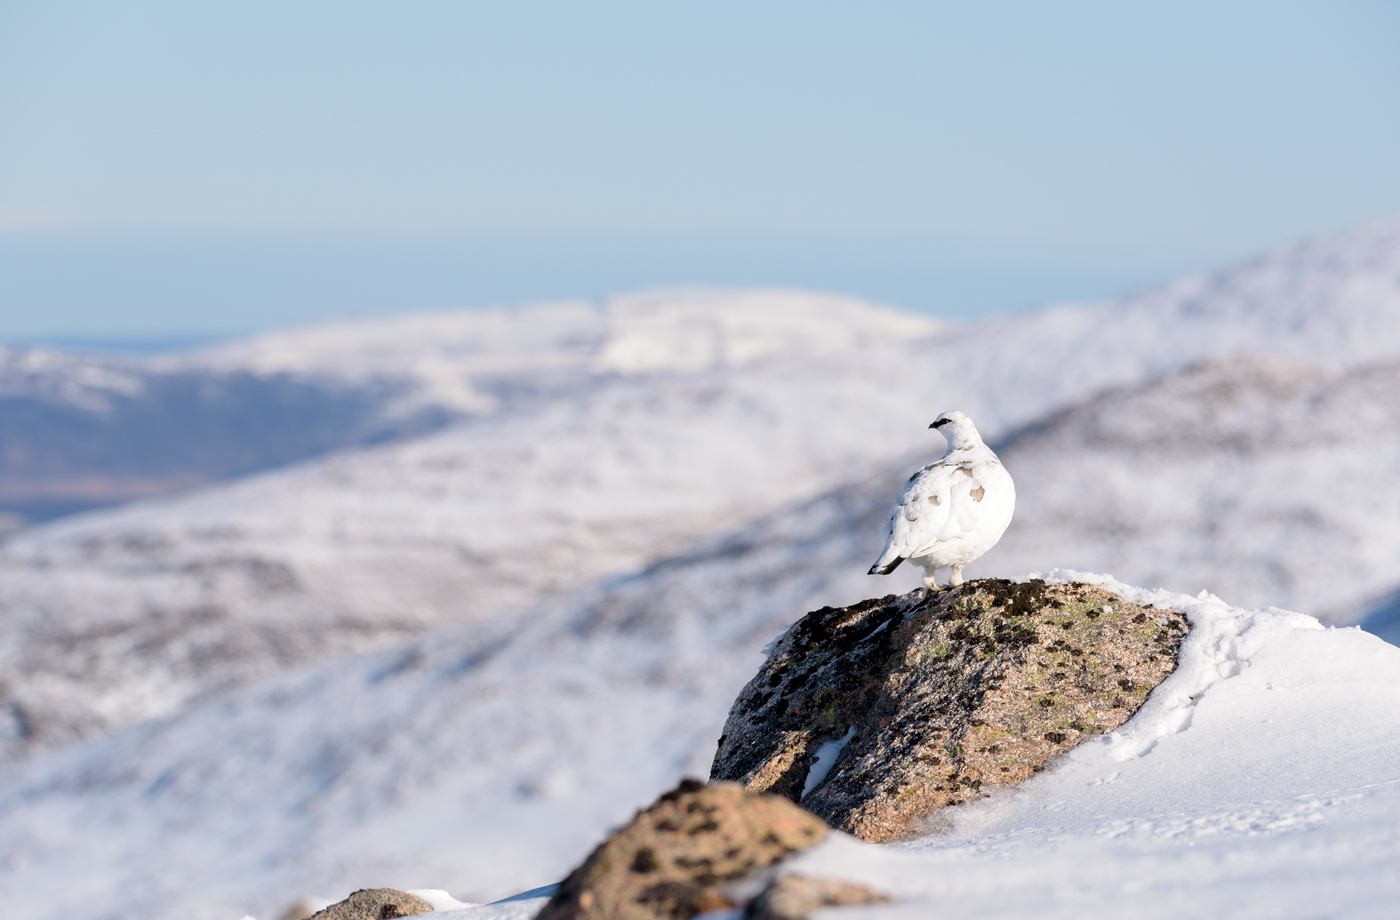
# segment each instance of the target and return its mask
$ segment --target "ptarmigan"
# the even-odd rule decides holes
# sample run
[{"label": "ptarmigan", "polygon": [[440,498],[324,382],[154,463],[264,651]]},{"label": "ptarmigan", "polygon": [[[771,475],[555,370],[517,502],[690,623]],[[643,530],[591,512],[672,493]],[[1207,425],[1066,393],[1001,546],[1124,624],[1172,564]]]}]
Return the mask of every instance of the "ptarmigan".
[{"label": "ptarmigan", "polygon": [[906,558],[924,568],[926,592],[939,590],[934,574],[938,567],[951,567],[949,586],[962,584],[962,568],[994,547],[1008,526],[1014,513],[1015,495],[1013,481],[993,451],[985,445],[970,418],[961,412],[949,410],[930,425],[944,435],[949,446],[940,460],[922,468],[908,480],[891,510],[885,533],[884,550],[869,574],[891,574]]}]

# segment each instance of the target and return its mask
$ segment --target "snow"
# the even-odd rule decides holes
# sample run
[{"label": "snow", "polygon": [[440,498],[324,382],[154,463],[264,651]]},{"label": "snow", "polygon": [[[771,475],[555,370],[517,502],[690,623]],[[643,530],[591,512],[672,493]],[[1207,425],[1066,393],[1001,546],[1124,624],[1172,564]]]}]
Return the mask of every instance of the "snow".
[{"label": "snow", "polygon": [[[558,880],[599,838],[684,775],[705,775],[729,704],[762,660],[758,649],[797,612],[867,596],[870,579],[862,573],[868,546],[854,534],[878,529],[881,511],[858,527],[851,519],[874,503],[840,492],[700,544],[638,575],[582,591],[494,629],[447,627],[367,657],[295,669],[190,708],[169,719],[24,760],[0,771],[0,867],[0,897],[46,890],[44,918],[84,904],[115,902],[156,915],[221,918],[249,913],[266,920],[309,892],[342,897],[359,887],[442,888],[475,903]],[[867,486],[885,503],[888,485]]]},{"label": "snow", "polygon": [[[78,890],[49,896],[56,909],[32,917],[66,917],[64,899],[135,906],[154,915],[270,917],[301,891],[435,885],[473,902],[560,878],[606,832],[684,774],[704,775],[730,699],[759,665],[762,644],[793,610],[861,598],[869,579],[854,574],[863,547],[835,522],[861,504],[842,494],[699,547],[647,572],[537,613],[518,632],[488,636],[440,629],[398,650],[287,675],[160,723],[48,755],[8,771],[0,785],[0,850],[27,860],[0,880],[9,904],[93,865]],[[956,862],[968,913],[996,910],[1004,888],[989,881],[1013,860],[1031,888],[1066,864],[1083,880],[1085,851],[1110,851],[1094,889],[1127,884],[1153,852],[1202,840],[1218,850],[1242,835],[1258,872],[1301,856],[1282,835],[1328,828],[1361,788],[1392,781],[1400,734],[1400,650],[1356,629],[1325,628],[1302,614],[1233,608],[1217,598],[1133,589],[1105,577],[1059,572],[1051,578],[1083,578],[1143,602],[1183,610],[1193,625],[1178,669],[1134,719],[1102,742],[1084,745],[1017,793],[972,805],[913,850],[878,848],[878,855],[832,857],[848,877],[856,866],[907,903],[946,895],[943,867]],[[1367,830],[1355,851],[1394,844]],[[1336,862],[1342,842],[1317,842]],[[1181,880],[1163,867],[1157,885]],[[1381,879],[1361,894],[1381,897]]]},{"label": "snow", "polygon": [[74,355],[38,348],[24,349],[0,348],[0,397],[24,396],[47,402],[70,405],[99,414],[110,411],[112,397],[137,395],[145,389],[143,369],[131,362],[116,359]]},{"label": "snow", "polygon": [[[826,405],[803,398],[789,365],[645,380],[602,381],[536,406],[415,441],[345,454],[201,491],[59,522],[21,534],[0,548],[0,603],[9,627],[0,641],[0,662],[25,678],[12,692],[14,726],[0,735],[0,748],[52,745],[178,710],[195,698],[291,664],[364,650],[449,622],[484,622],[614,573],[638,569],[696,539],[861,472],[879,432],[878,415],[834,431],[824,430],[829,408],[851,418],[860,389]],[[847,306],[854,341],[878,335],[883,323],[902,330],[930,325]],[[759,346],[737,335],[733,359],[751,359]],[[735,296],[737,310],[753,299]]]},{"label": "snow", "polygon": [[[1194,624],[1181,669],[1112,737],[1081,747],[1019,791],[950,812],[915,845],[874,848],[838,840],[803,859],[896,893],[897,904],[860,911],[1004,915],[1366,916],[1393,902],[1399,815],[1395,646],[1266,604],[1337,618],[1396,606],[1400,437],[1393,396],[1400,351],[1400,222],[1391,220],[1109,306],[1065,308],[956,329],[845,301],[779,292],[654,292],[613,301],[330,325],[169,360],[263,372],[416,381],[405,406],[444,405],[474,417],[460,427],[414,441],[348,452],[228,484],[32,529],[0,546],[4,743],[17,758],[0,767],[0,898],[19,919],[131,916],[270,920],[311,892],[339,898],[360,887],[439,888],[476,903],[556,881],[608,831],[683,775],[705,775],[729,704],[760,663],[763,644],[804,610],[915,587],[918,573],[865,577],[890,500],[911,471],[942,452],[926,423],[949,407],[970,413],[1018,481],[1018,521],[967,577],[1076,565],[1184,593],[1114,588],[1186,611]],[[53,393],[82,400],[127,385],[119,368],[74,391],[51,363]],[[479,920],[525,906],[454,909]]]},{"label": "snow", "polygon": [[804,798],[826,778],[844,748],[854,736],[856,727],[852,726],[841,738],[826,742],[819,746],[815,755],[815,760],[805,780],[804,785],[800,798]]},{"label": "snow", "polygon": [[440,889],[412,889],[406,892],[418,897],[429,904],[435,912],[440,912],[459,909],[479,907],[483,905],[460,901],[444,890]]},{"label": "snow", "polygon": [[1204,586],[1246,605],[1274,604],[1349,623],[1394,590],[1400,552],[1400,399],[1400,362],[1360,365],[1343,371],[1269,358],[1209,362],[1137,387],[1107,393],[1039,425],[998,452],[1018,483],[1018,515],[992,556],[1007,575],[1044,565],[1048,558],[1063,566],[1113,572],[1128,581],[1194,591]]},{"label": "snow", "polygon": [[[661,291],[585,303],[325,324],[165,360],[181,367],[409,381],[413,405],[453,404],[438,373],[491,399],[485,415],[431,437],[344,453],[218,486],[33,528],[0,545],[0,665],[18,677],[0,692],[0,757],[58,745],[180,712],[191,703],[288,667],[382,647],[452,622],[488,625],[599,579],[641,570],[699,539],[856,480],[890,476],[896,484],[941,452],[927,422],[948,407],[966,410],[990,440],[1014,437],[1003,459],[1021,487],[1018,516],[999,546],[968,573],[1013,575],[1052,563],[1114,572],[1133,581],[1192,591],[1204,586],[1249,605],[1275,603],[1345,622],[1378,607],[1399,588],[1400,513],[1376,513],[1400,497],[1400,427],[1391,393],[1400,345],[1400,222],[1392,220],[1116,304],[1052,310],[959,329],[845,299],[782,291]],[[1322,417],[1297,408],[1322,404],[1365,438],[1307,440]],[[1253,394],[1231,412],[1185,368],[1212,357],[1210,382]],[[1284,356],[1293,370],[1263,375],[1245,354]],[[1203,438],[1197,458],[1172,448],[1188,430]]]},{"label": "snow", "polygon": [[435,906],[434,917],[438,920],[531,920],[543,907],[558,888],[557,883],[528,891],[487,904],[460,910],[444,910]]},{"label": "snow", "polygon": [[[278,902],[249,903],[277,877],[325,888],[327,867],[346,876],[343,890],[433,875],[459,895],[491,878],[518,889],[530,874],[559,877],[586,854],[591,842],[679,775],[707,760],[720,720],[711,715],[710,734],[694,731],[698,714],[728,702],[700,673],[725,661],[692,630],[668,644],[670,669],[692,668],[684,690],[665,676],[638,674],[659,665],[619,622],[591,637],[592,652],[565,637],[605,610],[626,605],[615,593],[555,624],[564,630],[507,648],[457,690],[444,635],[421,645],[446,659],[405,664],[377,654],[339,675],[321,672],[132,738],[105,742],[34,773],[39,783],[5,789],[4,849],[12,855],[0,889],[24,917],[116,917],[133,910],[159,917],[273,916]],[[1394,868],[1400,849],[1400,650],[1358,629],[1324,627],[1311,617],[1274,609],[1241,610],[1217,598],[1132,588],[1105,576],[1060,571],[1048,579],[1096,582],[1134,602],[1181,610],[1192,624],[1175,672],[1119,731],[1077,747],[1023,786],[940,814],[925,837],[888,847],[838,837],[790,863],[788,870],[856,881],[894,895],[895,904],[861,909],[873,916],[1103,917],[1204,915],[1228,917],[1389,916],[1400,887]],[[259,739],[279,723],[309,761],[322,761],[321,789],[293,783]],[[463,718],[463,703],[493,684],[496,699],[537,697],[526,723],[509,734],[505,719]],[[574,780],[551,790],[511,795],[503,768],[530,762],[572,770]],[[82,872],[114,821],[140,885],[130,875]],[[451,912],[464,920],[529,917],[548,895],[539,891],[520,900]],[[45,887],[48,909],[28,909],[47,874],[81,881],[79,894]],[[238,818],[249,794],[282,802],[292,817],[267,825],[280,808]],[[171,796],[200,799],[197,822],[172,821]],[[761,635],[748,630],[750,653],[727,676],[740,681],[757,666]],[[404,680],[421,684],[385,719],[385,695]],[[15,866],[17,828],[32,834],[28,863]],[[320,825],[321,846],[307,848],[306,826]],[[556,672],[580,654],[589,659],[565,676]],[[697,558],[680,563],[700,576],[708,566]],[[174,861],[163,884],[153,860]],[[373,732],[345,731],[357,722],[377,725]],[[161,789],[149,779],[176,772]],[[42,829],[47,846],[31,847]]]},{"label": "snow", "polygon": [[531,307],[449,311],[325,324],[278,332],[159,361],[161,367],[328,377],[359,385],[387,380],[412,382],[413,390],[399,410],[406,413],[428,405],[476,415],[499,408],[498,384],[556,387],[595,375],[621,374],[692,373],[718,368],[735,368],[773,359],[816,358],[879,344],[926,337],[940,328],[934,320],[834,295],[776,289],[741,290],[682,288],[618,295],[601,303],[565,302]]},{"label": "snow", "polygon": [[893,848],[868,847],[841,838],[799,858],[790,869],[862,882],[895,896],[897,904],[869,911],[871,916],[925,916],[934,908],[946,916],[1067,918],[1128,915],[1148,918],[1203,914],[1215,917],[1391,917],[1400,891],[1400,775],[1400,650],[1354,628],[1324,628],[1311,618],[1275,610],[1239,610],[1211,596],[1204,599],[1137,590],[1103,578],[1104,586],[1134,600],[1184,611],[1192,623],[1176,672],[1154,692],[1147,705],[1118,731],[1070,751],[1045,773],[1014,790],[951,811],[933,834]]}]

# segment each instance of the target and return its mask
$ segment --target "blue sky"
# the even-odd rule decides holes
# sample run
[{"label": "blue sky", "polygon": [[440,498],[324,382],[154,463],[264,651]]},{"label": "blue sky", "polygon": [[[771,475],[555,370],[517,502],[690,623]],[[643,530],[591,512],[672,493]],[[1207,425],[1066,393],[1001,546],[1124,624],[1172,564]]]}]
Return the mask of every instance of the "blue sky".
[{"label": "blue sky", "polygon": [[775,283],[824,287],[957,316],[1109,295],[1400,210],[1400,5],[1379,2],[1099,3],[472,3],[49,2],[0,4],[0,339],[220,334],[338,315],[570,296],[662,283]]}]

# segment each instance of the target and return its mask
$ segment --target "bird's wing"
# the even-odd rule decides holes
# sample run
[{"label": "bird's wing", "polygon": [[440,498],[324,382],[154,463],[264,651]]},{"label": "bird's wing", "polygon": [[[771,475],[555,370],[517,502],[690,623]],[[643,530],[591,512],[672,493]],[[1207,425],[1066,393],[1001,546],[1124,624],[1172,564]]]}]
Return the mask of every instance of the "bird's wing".
[{"label": "bird's wing", "polygon": [[[989,456],[939,462],[923,468],[908,481],[891,510],[885,530],[885,548],[870,572],[880,574],[889,574],[905,559],[927,557],[926,563],[940,564],[939,558],[974,558],[996,543],[1009,522],[1015,506],[1015,491],[1010,476],[989,450]],[[942,547],[952,547],[952,556],[939,555]]]},{"label": "bird's wing", "polygon": [[892,548],[899,557],[911,558],[930,554],[940,545],[952,542],[971,533],[976,529],[983,510],[982,500],[987,492],[973,469],[966,465],[931,464],[910,479],[893,507],[887,526],[887,556]]}]

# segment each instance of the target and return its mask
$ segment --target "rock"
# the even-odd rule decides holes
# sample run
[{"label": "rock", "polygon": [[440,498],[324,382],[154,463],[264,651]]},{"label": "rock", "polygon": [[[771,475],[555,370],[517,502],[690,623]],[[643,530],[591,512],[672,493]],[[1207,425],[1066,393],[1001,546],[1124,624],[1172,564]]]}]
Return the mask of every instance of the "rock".
[{"label": "rock", "polygon": [[784,874],[776,877],[759,896],[748,905],[744,913],[744,920],[804,920],[814,911],[823,907],[856,905],[889,902],[888,897],[857,884]]},{"label": "rock", "polygon": [[432,906],[422,899],[403,891],[389,888],[357,890],[347,898],[312,915],[311,920],[385,920],[432,912]]},{"label": "rock", "polygon": [[731,709],[711,772],[712,780],[735,780],[751,791],[777,793],[800,803],[835,827],[867,840],[882,842],[910,836],[932,810],[982,796],[984,787],[1017,783],[1040,771],[1049,758],[1125,722],[1172,669],[1187,625],[1180,613],[1135,606],[1100,588],[1082,583],[1058,586],[982,578],[923,598],[918,592],[814,611],[789,629]]},{"label": "rock", "polygon": [[828,829],[821,820],[782,797],[748,792],[735,783],[703,783],[688,779],[635,816],[629,824],[611,836],[563,881],[536,920],[573,920],[578,917],[605,920],[684,920],[702,912],[735,906],[725,886],[745,878],[787,856],[821,841]]}]

